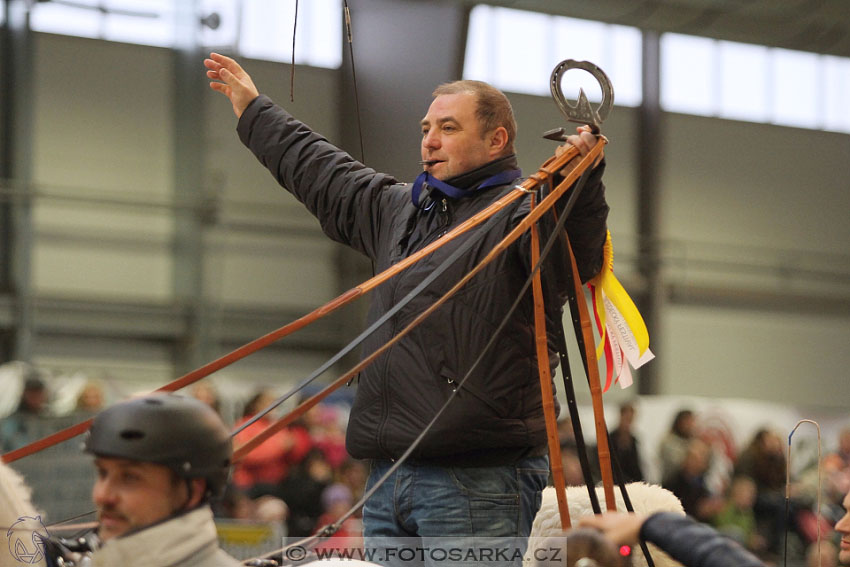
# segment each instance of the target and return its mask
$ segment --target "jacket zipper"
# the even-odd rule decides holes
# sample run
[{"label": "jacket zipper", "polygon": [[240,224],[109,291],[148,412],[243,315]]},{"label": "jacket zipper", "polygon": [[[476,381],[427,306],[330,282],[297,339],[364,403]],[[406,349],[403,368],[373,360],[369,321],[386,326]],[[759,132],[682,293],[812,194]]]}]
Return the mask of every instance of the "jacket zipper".
[{"label": "jacket zipper", "polygon": [[[382,396],[381,420],[378,428],[376,440],[379,446],[385,454],[390,455],[390,452],[385,445],[384,440],[384,432],[385,426],[388,420],[389,396],[387,390],[387,386],[388,378],[386,368],[390,363],[387,359],[384,370],[381,374],[382,379],[381,388]],[[441,221],[436,231],[427,238],[423,239],[422,243],[416,248],[418,250],[423,248],[435,240],[447,234],[451,221],[451,216],[447,199],[445,197],[441,199],[440,206]],[[397,301],[396,294],[396,290],[394,287],[393,292],[393,305]],[[392,331],[392,337],[396,334],[395,324]],[[417,251],[411,250],[409,255]],[[389,460],[395,460],[391,456]]]},{"label": "jacket zipper", "polygon": [[440,210],[441,216],[439,225],[436,230],[419,244],[416,251],[420,250],[446,234],[449,230],[452,221],[447,198],[442,198],[440,206]]}]

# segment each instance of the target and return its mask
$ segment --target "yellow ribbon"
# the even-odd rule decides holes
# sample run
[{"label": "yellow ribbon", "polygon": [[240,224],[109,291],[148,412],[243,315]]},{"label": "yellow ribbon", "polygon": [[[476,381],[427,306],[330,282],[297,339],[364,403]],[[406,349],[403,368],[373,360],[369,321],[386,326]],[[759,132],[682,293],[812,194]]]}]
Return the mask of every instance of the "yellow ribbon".
[{"label": "yellow ribbon", "polygon": [[643,356],[649,346],[649,336],[645,323],[636,306],[613,272],[613,247],[610,232],[608,230],[603,250],[603,266],[600,272],[590,282],[596,301],[596,309],[600,324],[600,342],[597,348],[597,358],[601,358],[604,348],[605,341],[610,339],[606,336],[606,325],[605,298],[620,312],[626,325],[634,337],[637,344],[639,356]]}]

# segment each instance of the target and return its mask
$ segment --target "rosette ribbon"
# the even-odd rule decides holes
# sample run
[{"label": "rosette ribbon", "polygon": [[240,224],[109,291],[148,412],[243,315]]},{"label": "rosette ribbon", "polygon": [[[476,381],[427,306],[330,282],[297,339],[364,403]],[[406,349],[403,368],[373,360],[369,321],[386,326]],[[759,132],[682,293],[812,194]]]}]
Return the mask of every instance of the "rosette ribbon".
[{"label": "rosette ribbon", "polygon": [[631,298],[614,274],[613,267],[613,247],[609,230],[604,246],[603,269],[588,284],[591,294],[595,321],[600,338],[596,353],[599,360],[604,354],[606,362],[606,379],[603,392],[607,391],[613,383],[618,383],[622,389],[633,384],[631,369],[637,369],[653,359],[654,355],[649,348],[649,335],[643,319]]}]

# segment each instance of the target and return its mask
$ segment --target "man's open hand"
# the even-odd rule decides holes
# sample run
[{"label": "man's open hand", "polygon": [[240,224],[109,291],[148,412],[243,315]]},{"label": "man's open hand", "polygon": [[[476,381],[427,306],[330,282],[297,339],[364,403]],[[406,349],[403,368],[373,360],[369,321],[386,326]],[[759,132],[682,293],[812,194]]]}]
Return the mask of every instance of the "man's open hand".
[{"label": "man's open hand", "polygon": [[204,64],[207,69],[207,77],[211,80],[210,85],[212,89],[225,95],[230,99],[235,113],[238,119],[250,103],[257,97],[259,93],[251,78],[234,59],[217,53],[211,53],[210,58],[204,59]]}]

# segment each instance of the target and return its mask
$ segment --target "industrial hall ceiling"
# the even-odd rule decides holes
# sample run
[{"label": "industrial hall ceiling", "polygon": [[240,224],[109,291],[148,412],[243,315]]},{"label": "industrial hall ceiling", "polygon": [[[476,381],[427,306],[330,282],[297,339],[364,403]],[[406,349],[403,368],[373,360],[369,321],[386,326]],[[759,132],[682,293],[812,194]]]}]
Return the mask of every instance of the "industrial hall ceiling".
[{"label": "industrial hall ceiling", "polygon": [[695,35],[726,40],[850,57],[850,0],[487,0],[487,4],[638,27],[642,29]]}]

